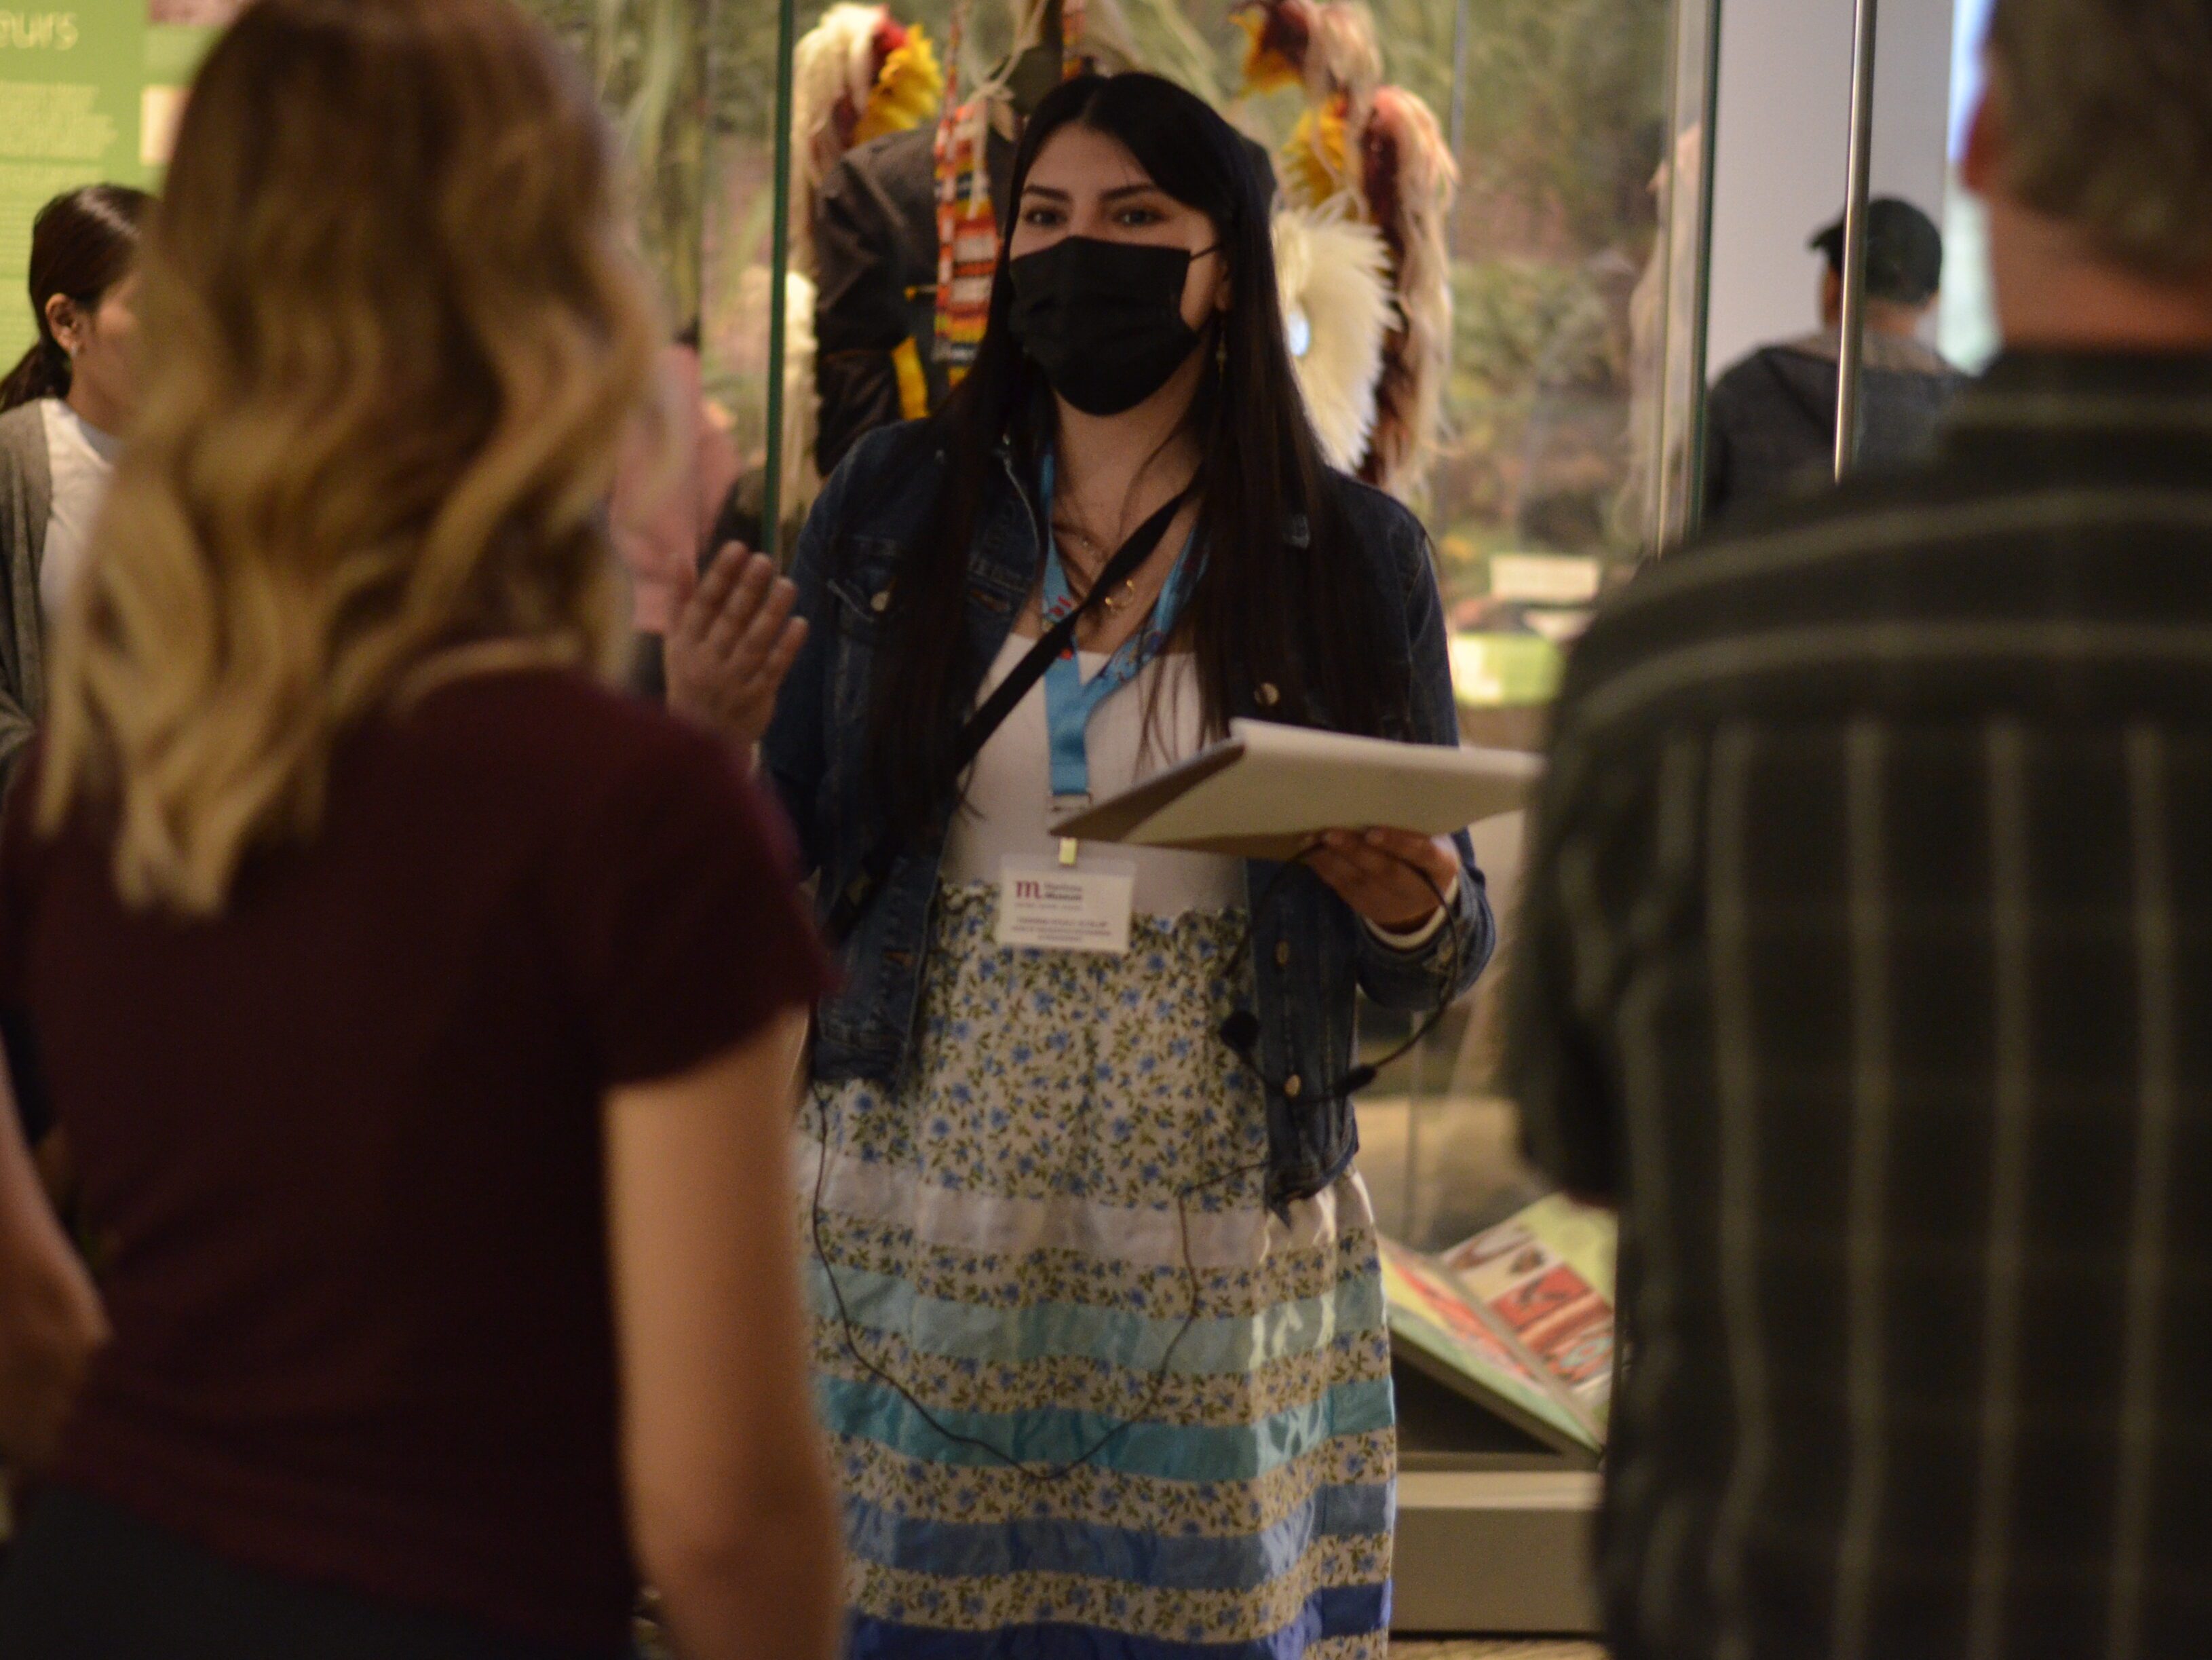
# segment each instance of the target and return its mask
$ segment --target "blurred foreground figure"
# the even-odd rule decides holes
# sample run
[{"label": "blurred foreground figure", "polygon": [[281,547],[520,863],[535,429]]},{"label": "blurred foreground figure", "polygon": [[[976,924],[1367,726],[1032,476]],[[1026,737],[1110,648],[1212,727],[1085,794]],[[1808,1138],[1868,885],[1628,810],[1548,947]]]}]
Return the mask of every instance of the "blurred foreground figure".
[{"label": "blurred foreground figure", "polygon": [[505,0],[260,0],[216,49],[198,83],[143,256],[141,404],[55,654],[47,727],[23,764],[0,836],[0,1037],[25,1116],[55,1119],[76,1152],[96,1292],[26,1180],[15,1113],[0,1114],[0,1447],[45,1473],[0,1584],[0,1654],[43,1660],[610,1660],[624,1654],[640,1569],[656,1584],[685,1660],[828,1660],[836,1626],[834,1510],[805,1394],[799,1290],[784,1185],[794,1013],[823,988],[824,967],[786,877],[782,840],[721,745],[603,684],[621,642],[620,587],[599,513],[650,378],[656,330],[613,211],[611,141],[580,78]]},{"label": "blurred foreground figure", "polygon": [[1613,1653],[1621,1657],[2184,1656],[2204,1652],[2212,1499],[2212,11],[2199,0],[2000,0],[1967,179],[1990,203],[2006,356],[1960,400],[1933,462],[1688,549],[1626,591],[1573,659],[1531,874],[1512,1067],[1534,1158],[1568,1187],[1622,1207],[1634,1359],[1618,1402],[1601,1560]]}]

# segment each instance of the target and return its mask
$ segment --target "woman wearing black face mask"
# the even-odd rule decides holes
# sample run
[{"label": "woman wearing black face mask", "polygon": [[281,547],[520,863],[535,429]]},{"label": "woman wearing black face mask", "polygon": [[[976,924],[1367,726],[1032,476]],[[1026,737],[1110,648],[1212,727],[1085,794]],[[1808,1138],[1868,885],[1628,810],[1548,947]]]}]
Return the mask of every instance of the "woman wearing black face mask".
[{"label": "woman wearing black face mask", "polygon": [[[1352,827],[1288,873],[1200,854],[1060,845],[1048,827],[1073,800],[1114,793],[1249,715],[1445,744],[1456,741],[1436,591],[1420,528],[1395,504],[1320,465],[1282,341],[1262,185],[1234,132],[1202,103],[1162,80],[1073,81],[1036,111],[1016,165],[1016,208],[976,367],[944,416],[864,441],[824,490],[793,573],[807,637],[767,731],[763,763],[793,816],[848,978],[818,1016],[805,1132],[820,1391],[851,1519],[855,1657],[1379,1657],[1386,1629],[1395,1442],[1373,1215],[1351,1159],[1354,993],[1419,1011],[1471,982],[1489,953],[1492,924],[1467,844]],[[673,696],[750,739],[769,696],[755,666],[788,645],[779,603],[747,600],[727,569],[709,575],[670,645]],[[1073,653],[1038,643],[1074,614]]]}]

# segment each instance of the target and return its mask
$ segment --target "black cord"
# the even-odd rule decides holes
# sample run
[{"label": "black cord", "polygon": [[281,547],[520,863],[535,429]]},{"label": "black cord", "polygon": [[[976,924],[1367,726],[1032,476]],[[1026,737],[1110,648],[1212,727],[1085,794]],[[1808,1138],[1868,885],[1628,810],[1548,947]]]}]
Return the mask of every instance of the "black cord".
[{"label": "black cord", "polygon": [[817,1133],[820,1151],[811,1209],[811,1226],[816,1257],[828,1280],[837,1310],[846,1351],[864,1371],[901,1397],[927,1426],[949,1442],[982,1451],[1009,1469],[1041,1484],[1057,1483],[1091,1462],[1126,1432],[1148,1419],[1166,1389],[1175,1355],[1203,1313],[1203,1292],[1190,1243],[1188,1202],[1193,1195],[1244,1176],[1263,1172],[1269,1167],[1266,1160],[1243,1165],[1182,1188],[1176,1195],[1181,1255],[1191,1295],[1185,1319],[1164,1350],[1146,1397],[1134,1414],[1122,1419],[1075,1458],[1042,1470],[1036,1469],[991,1443],[950,1428],[903,1383],[860,1351],[855,1327],[823,1239],[823,1196],[831,1152],[826,1104],[823,1104]]},{"label": "black cord", "polygon": [[[1438,997],[1427,1015],[1409,1037],[1374,1063],[1359,1062],[1319,1096],[1298,1098],[1315,1105],[1351,1096],[1370,1085],[1381,1072],[1415,1049],[1441,1025],[1456,1000],[1452,989],[1468,947],[1467,927],[1458,910],[1431,873],[1413,860],[1388,849],[1379,849],[1409,869],[1427,888],[1450,932],[1451,951],[1449,971],[1438,976]],[[1227,976],[1232,980],[1240,973],[1255,945],[1258,921],[1290,873],[1305,864],[1318,848],[1310,846],[1279,867],[1251,908],[1242,939],[1228,962]],[[1267,1089],[1283,1094],[1282,1083],[1267,1079],[1255,1055],[1261,1028],[1255,1014],[1241,1009],[1224,1021],[1218,1035]]]},{"label": "black cord", "polygon": [[[815,1256],[830,1285],[846,1351],[864,1372],[902,1398],[928,1426],[950,1443],[979,1450],[1007,1468],[1042,1485],[1061,1481],[1088,1464],[1135,1425],[1148,1419],[1167,1388],[1175,1355],[1203,1313],[1203,1291],[1191,1246],[1188,1204],[1193,1195],[1270,1168],[1268,1160],[1248,1164],[1181,1188],[1176,1201],[1181,1256],[1191,1296],[1186,1316],[1164,1352],[1144,1402],[1074,1458],[1039,1471],[991,1443],[951,1428],[897,1378],[860,1351],[857,1331],[824,1242],[823,1201],[831,1151],[828,1105],[817,1098],[817,1167],[810,1209],[810,1227]],[[1352,1095],[1371,1081],[1379,1071],[1413,1050],[1440,1024],[1455,1000],[1450,990],[1466,946],[1465,925],[1434,878],[1413,860],[1391,854],[1421,879],[1444,915],[1451,932],[1454,972],[1439,977],[1441,990],[1436,1006],[1412,1036],[1376,1064],[1357,1066],[1316,1103]],[[1229,960],[1224,978],[1232,982],[1252,952],[1258,920],[1285,877],[1310,856],[1310,848],[1279,868],[1250,909],[1242,939]],[[1256,1018],[1241,1010],[1223,1025],[1218,1035],[1245,1067],[1271,1088],[1254,1055],[1258,1033]]]}]

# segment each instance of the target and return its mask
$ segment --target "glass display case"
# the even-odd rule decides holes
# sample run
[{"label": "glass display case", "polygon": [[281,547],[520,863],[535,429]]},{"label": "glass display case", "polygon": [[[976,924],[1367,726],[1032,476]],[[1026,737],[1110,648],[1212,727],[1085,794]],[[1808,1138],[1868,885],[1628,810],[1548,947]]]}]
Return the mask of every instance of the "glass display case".
[{"label": "glass display case", "polygon": [[[1380,0],[1372,11],[1382,86],[1411,94],[1429,114],[1456,183],[1433,218],[1448,297],[1440,413],[1428,459],[1401,489],[1430,523],[1455,625],[1464,635],[1555,643],[1590,587],[1586,570],[1544,562],[1565,556],[1615,569],[1654,550],[1676,505],[1662,485],[1666,375],[1688,355],[1668,342],[1694,315],[1697,192],[1677,183],[1676,148],[1697,173],[1698,88],[1682,120],[1683,86],[1702,78],[1702,46],[1681,41],[1676,7],[1664,0]],[[711,393],[743,448],[766,460],[773,228],[793,199],[775,174],[779,8],[769,0],[526,0],[578,49],[637,155],[646,240],[681,326],[696,325]],[[1093,0],[1087,27],[1143,65],[1191,85],[1279,157],[1316,100],[1277,66],[1254,72],[1254,37],[1271,8],[1220,0]],[[1024,0],[975,0],[965,11],[955,62],[953,0],[897,0],[890,20],[923,38],[938,70],[971,88],[1009,49]],[[1542,701],[1556,654],[1510,647],[1459,653],[1472,702],[1510,708]],[[810,146],[854,112],[825,115],[801,76],[793,173],[803,197]],[[805,0],[793,16],[794,54],[823,26],[823,7]],[[787,365],[805,367],[806,328],[795,315]],[[1288,159],[1279,165],[1287,201],[1302,194]],[[935,119],[933,100],[907,117]]]}]

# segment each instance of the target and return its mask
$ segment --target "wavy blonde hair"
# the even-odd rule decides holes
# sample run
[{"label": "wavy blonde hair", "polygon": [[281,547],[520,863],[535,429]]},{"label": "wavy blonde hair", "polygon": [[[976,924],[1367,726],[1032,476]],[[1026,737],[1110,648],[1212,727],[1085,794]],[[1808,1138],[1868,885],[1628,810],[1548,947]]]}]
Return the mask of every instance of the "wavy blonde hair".
[{"label": "wavy blonde hair", "polygon": [[198,81],[143,257],[141,404],[56,651],[37,813],[49,833],[85,806],[113,815],[115,880],[126,902],[198,915],[219,911],[247,854],[318,827],[332,750],[346,733],[391,704],[416,672],[458,647],[498,642],[568,660],[611,666],[621,595],[601,514],[623,432],[645,405],[657,335],[649,295],[621,230],[611,140],[588,87],[542,30],[506,0],[257,0],[216,48]]}]

